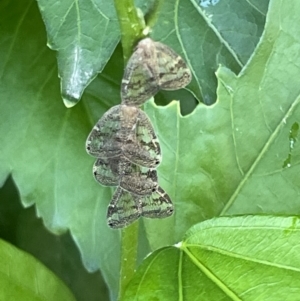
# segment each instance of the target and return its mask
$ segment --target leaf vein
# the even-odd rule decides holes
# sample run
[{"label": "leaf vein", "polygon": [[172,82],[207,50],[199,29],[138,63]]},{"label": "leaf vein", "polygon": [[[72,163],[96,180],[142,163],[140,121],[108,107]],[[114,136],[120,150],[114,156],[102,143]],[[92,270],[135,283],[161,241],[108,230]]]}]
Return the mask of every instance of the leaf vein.
[{"label": "leaf vein", "polygon": [[228,201],[226,205],[221,212],[220,215],[224,215],[233,203],[239,193],[245,185],[247,181],[254,172],[255,169],[275,139],[279,133],[279,132],[283,127],[286,123],[287,118],[289,117],[296,108],[300,101],[300,95],[291,105],[290,107],[284,116],[280,121],[274,131],[270,136],[268,140],[264,146],[251,166],[245,175]]}]

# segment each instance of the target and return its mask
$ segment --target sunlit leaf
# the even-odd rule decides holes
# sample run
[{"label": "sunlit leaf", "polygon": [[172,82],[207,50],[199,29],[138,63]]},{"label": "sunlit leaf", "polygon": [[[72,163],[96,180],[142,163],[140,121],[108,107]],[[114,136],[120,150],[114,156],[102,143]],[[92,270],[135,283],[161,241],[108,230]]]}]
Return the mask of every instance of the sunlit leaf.
[{"label": "sunlit leaf", "polygon": [[162,164],[158,167],[160,183],[175,203],[175,217],[172,222],[168,221],[158,239],[156,234],[160,225],[156,225],[150,230],[151,221],[149,221],[149,234],[154,247],[161,246],[160,242],[170,242],[179,241],[186,230],[195,223],[217,215],[232,214],[278,214],[291,215],[300,213],[299,199],[300,187],[300,144],[297,140],[293,145],[291,164],[287,167],[282,167],[290,152],[290,132],[294,124],[300,121],[299,93],[300,57],[296,54],[300,48],[300,33],[293,25],[298,18],[297,12],[300,6],[294,2],[275,1],[271,4],[266,26],[262,39],[251,60],[238,77],[229,70],[222,67],[217,72],[218,82],[218,100],[215,105],[208,107],[199,104],[192,114],[184,117],[180,116],[178,103],[174,102],[167,107],[159,108],[150,103],[145,107],[156,128],[162,147]]},{"label": "sunlit leaf", "polygon": [[187,232],[182,242],[173,247],[166,247],[155,252],[145,260],[131,281],[122,300],[155,300],[159,301],[178,300],[190,301],[233,300],[243,300],[247,301],[254,300],[277,301],[285,300],[290,301],[299,299],[300,289],[300,221],[296,218],[262,217],[219,218],[200,223]]}]

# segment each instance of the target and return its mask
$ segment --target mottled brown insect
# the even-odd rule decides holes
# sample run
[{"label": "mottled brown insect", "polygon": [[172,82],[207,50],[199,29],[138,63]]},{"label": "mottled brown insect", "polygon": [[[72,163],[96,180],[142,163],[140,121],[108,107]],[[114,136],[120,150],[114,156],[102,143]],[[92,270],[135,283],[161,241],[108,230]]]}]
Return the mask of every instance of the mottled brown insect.
[{"label": "mottled brown insect", "polygon": [[89,154],[98,158],[114,158],[119,156],[123,156],[133,163],[139,165],[151,168],[157,167],[161,161],[161,152],[159,143],[150,120],[144,112],[138,108],[132,106],[122,105],[117,105],[108,110],[96,124],[89,135],[86,142],[86,149]]},{"label": "mottled brown insect", "polygon": [[173,50],[165,44],[154,41],[148,37],[139,42],[135,49],[126,66],[121,86],[121,98],[123,104],[139,106],[156,94],[160,89],[167,90],[176,90],[185,87],[191,80],[191,73],[189,68],[182,58]]},{"label": "mottled brown insect", "polygon": [[172,202],[169,197],[160,186],[155,191],[149,194],[143,196],[128,192],[120,187],[118,187],[114,194],[110,203],[108,207],[107,216],[107,221],[108,225],[112,228],[120,228],[125,227],[136,220],[141,216],[149,218],[164,218],[169,216],[173,214],[174,208]]},{"label": "mottled brown insect", "polygon": [[129,161],[123,156],[117,156],[119,157],[107,158],[98,158],[94,165],[93,170],[94,176],[97,181],[103,185],[108,186],[119,186],[125,190],[134,193],[138,195],[145,195],[155,191],[158,186],[157,172],[154,170],[134,164]]}]

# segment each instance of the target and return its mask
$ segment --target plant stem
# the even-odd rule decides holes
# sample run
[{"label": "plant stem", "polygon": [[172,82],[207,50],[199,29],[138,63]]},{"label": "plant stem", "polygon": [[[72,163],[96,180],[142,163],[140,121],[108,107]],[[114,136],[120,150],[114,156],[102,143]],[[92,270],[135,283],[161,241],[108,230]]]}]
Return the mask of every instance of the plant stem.
[{"label": "plant stem", "polygon": [[[139,16],[133,0],[114,0],[115,7],[117,12],[121,33],[121,40],[123,49],[124,63],[126,64],[133,50],[133,48],[140,39],[144,37],[143,31],[145,28],[145,23],[143,17]],[[135,222],[126,228],[122,229],[121,235],[121,263],[119,291],[118,301],[124,296],[125,290],[135,271],[137,255],[138,237],[138,227],[139,223]]]},{"label": "plant stem", "polygon": [[138,227],[139,223],[135,222],[126,228],[122,229],[121,248],[121,267],[120,276],[119,295],[118,300],[121,300],[124,295],[125,290],[135,271],[136,265],[137,252],[138,238]]},{"label": "plant stem", "polygon": [[[144,20],[140,18],[134,5],[134,0],[114,0],[120,26],[124,60],[125,64],[126,64],[132,52],[134,46],[139,39],[143,36],[144,24]],[[119,292],[118,300],[120,300],[124,294],[127,284],[131,279],[135,271],[137,254],[138,238],[138,222],[136,222],[121,231],[121,264]]]},{"label": "plant stem", "polygon": [[134,0],[114,0],[115,6],[117,13],[120,26],[121,34],[121,38],[123,50],[123,54],[125,63],[125,65],[132,52],[133,47],[139,39],[143,37],[143,31],[145,27],[144,20],[138,15],[136,7],[134,5]]}]

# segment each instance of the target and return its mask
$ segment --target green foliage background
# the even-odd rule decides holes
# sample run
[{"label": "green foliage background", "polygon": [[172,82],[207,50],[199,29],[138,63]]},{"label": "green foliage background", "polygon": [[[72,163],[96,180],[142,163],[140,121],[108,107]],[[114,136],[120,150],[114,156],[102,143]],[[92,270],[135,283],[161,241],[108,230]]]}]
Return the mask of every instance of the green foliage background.
[{"label": "green foliage background", "polygon": [[[100,270],[108,286],[110,297],[115,300],[118,295],[125,300],[149,300],[154,297],[160,300],[198,300],[240,300],[282,300],[281,295],[271,289],[262,299],[257,299],[261,292],[252,288],[260,286],[266,290],[268,282],[258,275],[279,275],[269,281],[275,284],[284,278],[281,288],[286,300],[294,300],[299,292],[299,223],[297,219],[279,216],[300,215],[300,169],[299,122],[300,34],[298,29],[300,5],[297,1],[214,1],[164,0],[150,16],[152,1],[137,4],[147,16],[152,29],[150,36],[169,45],[185,58],[193,72],[193,81],[185,90],[159,93],[156,98],[157,103],[169,104],[162,107],[150,100],[144,108],[154,124],[162,146],[163,161],[158,169],[161,186],[170,194],[176,209],[174,217],[162,220],[143,220],[123,232],[109,229],[106,224],[106,208],[114,190],[99,185],[93,180],[91,170],[94,160],[85,153],[85,140],[93,125],[108,108],[120,102],[120,83],[123,71],[123,54],[119,42],[121,35],[125,53],[140,36],[141,25],[138,19],[131,19],[130,28],[123,27],[121,34],[113,1],[25,1],[3,0],[0,4],[0,140],[0,183],[4,183],[11,173],[24,207],[35,205],[37,215],[51,232],[59,234],[69,230],[80,251],[84,265],[90,271]],[[146,255],[161,247],[165,247],[155,252],[144,262],[124,293],[137,261],[138,266]],[[242,215],[261,215],[251,218],[243,217],[219,218],[199,225],[186,233],[189,228],[198,223],[214,217]],[[5,286],[18,283],[7,271],[16,269],[2,265],[1,272],[9,279]],[[20,252],[20,265],[25,261],[34,271],[36,264]],[[15,252],[4,242],[0,247],[1,254]],[[240,287],[237,283],[249,270],[253,271]],[[29,286],[33,294],[38,292],[33,277]],[[55,286],[68,291],[54,275]],[[196,235],[190,250],[188,241],[194,230]],[[263,237],[257,242],[255,228],[259,228]],[[200,274],[203,279],[203,287],[195,284]],[[204,252],[209,252],[211,260],[204,260]],[[233,225],[236,235],[226,231]],[[169,292],[165,297],[159,294],[163,289]],[[262,248],[255,252],[255,246],[261,243]],[[207,225],[215,230],[211,232],[205,230]],[[152,273],[160,278],[145,277]],[[242,268],[231,273],[236,265]],[[2,205],[7,196],[3,194],[1,201]],[[102,293],[95,288],[95,296]],[[83,298],[78,291],[76,299]],[[119,3],[118,14],[123,12]],[[245,249],[238,248],[238,244],[243,244]],[[282,260],[282,254],[290,254]],[[145,279],[153,285],[145,285]],[[231,264],[224,259],[225,253]],[[176,247],[167,247],[180,242]],[[269,247],[269,252],[261,252]]]}]

